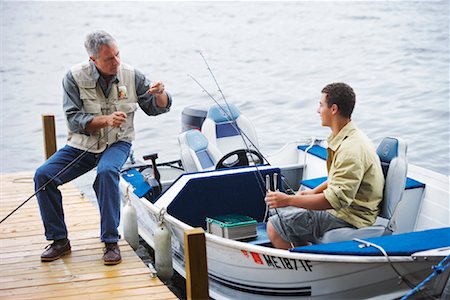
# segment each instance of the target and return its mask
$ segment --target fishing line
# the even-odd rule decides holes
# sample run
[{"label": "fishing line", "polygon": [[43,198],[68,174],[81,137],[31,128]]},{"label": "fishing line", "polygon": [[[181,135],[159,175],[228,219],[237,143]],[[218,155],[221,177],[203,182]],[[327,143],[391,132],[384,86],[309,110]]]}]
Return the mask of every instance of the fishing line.
[{"label": "fishing line", "polygon": [[[188,74],[188,76],[198,84],[202,89],[219,107],[226,116],[231,125],[235,130],[239,132],[247,149],[247,150],[251,150],[246,141],[250,142],[250,145],[253,146],[260,156],[270,165],[272,164],[269,161],[247,135],[246,133],[239,128],[235,122],[232,122],[232,117],[229,112],[231,112],[230,107],[216,78],[206,59],[201,51],[199,51],[199,55],[200,54],[207,67],[207,68],[211,75],[220,93],[222,98],[227,106],[228,111],[223,108],[218,102],[206,89],[199,81],[195,79],[192,75]],[[292,191],[294,190],[282,175],[281,179],[288,189]],[[255,163],[252,156],[251,155],[252,162]]]},{"label": "fishing line", "polygon": [[[259,150],[252,142],[248,137],[239,127],[235,122],[232,122],[232,117],[215,99],[192,75],[187,75],[190,77],[197,83],[220,108],[225,114],[232,125],[239,133],[248,151],[250,149],[244,137],[244,136],[250,141],[257,151],[266,161],[270,165],[269,161],[265,158]],[[228,108],[228,111],[231,112],[231,110],[227,100],[226,99],[218,82],[206,59],[203,55],[201,51],[199,52],[204,61],[206,65],[208,70],[212,76],[217,87],[224,101]],[[255,173],[255,177],[259,175],[260,178],[256,177],[259,187],[263,195],[265,194],[265,191],[261,184],[264,185],[264,179],[261,172],[258,168],[257,165],[253,159],[253,157],[251,157],[255,167],[258,174]],[[287,238],[288,236],[284,224],[280,215],[277,208],[274,209],[277,215],[280,220],[280,224],[284,233]],[[294,249],[294,245],[292,242],[288,241],[291,245]],[[288,188],[292,189],[287,182]]]},{"label": "fishing line", "polygon": [[77,162],[90,150],[104,138],[114,129],[117,127],[112,127],[104,134],[99,139],[99,140],[92,144],[89,148],[84,151],[60,171],[50,179],[34,193],[22,203],[12,211],[5,217],[0,221],[0,225],[2,223],[18,210],[24,205],[33,197],[54,181],[54,179],[63,173],[67,170]]},{"label": "fishing line", "polygon": [[[196,80],[192,75],[188,74],[188,76],[196,82],[218,106],[223,112],[226,116],[232,127],[237,131],[242,134],[240,134],[247,149],[248,151],[250,147],[247,144],[245,140],[242,135],[244,133],[245,137],[251,141],[240,128],[234,122],[230,122],[232,121],[232,117],[227,110],[225,110],[213,96],[205,89],[201,83]],[[261,181],[257,179],[258,185],[263,195],[264,193],[265,195],[265,191],[263,186],[261,186]],[[252,157],[251,156],[253,164],[254,163],[260,177],[259,179],[263,180],[263,178],[261,174],[259,174],[259,170],[257,169],[256,164]],[[262,156],[264,160],[266,158],[265,157],[261,155]],[[255,174],[255,176],[259,176],[257,175]],[[253,142],[252,145],[254,146]],[[260,151],[257,152],[260,153]]]}]

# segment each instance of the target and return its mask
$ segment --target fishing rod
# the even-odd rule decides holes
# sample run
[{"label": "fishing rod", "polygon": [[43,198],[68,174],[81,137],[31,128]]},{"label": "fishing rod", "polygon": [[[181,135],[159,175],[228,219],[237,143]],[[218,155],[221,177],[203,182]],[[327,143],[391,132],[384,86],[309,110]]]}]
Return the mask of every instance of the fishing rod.
[{"label": "fishing rod", "polygon": [[[229,113],[231,111],[229,104],[225,97],[221,88],[213,72],[204,56],[200,50],[199,52],[204,61],[206,65],[208,70],[212,76],[217,87],[224,101],[227,106]],[[239,127],[235,122],[230,122],[235,129],[239,132],[242,139],[247,149],[250,150],[250,148],[245,140],[244,135],[250,141],[257,151],[266,161],[270,165],[269,161],[263,156],[261,152],[251,141],[248,137]],[[190,76],[214,101],[226,115],[229,121],[232,121],[232,117],[198,81],[191,75]],[[261,191],[265,194],[263,189],[261,186],[262,183],[264,186],[264,179],[261,172],[258,168],[257,165],[252,158],[256,171],[255,176],[259,176],[261,178],[256,177],[259,186]],[[284,224],[280,215],[277,208],[274,209],[277,215],[280,220],[280,224],[284,233],[287,238],[288,236]],[[292,242],[288,241],[291,245],[292,248],[294,248],[294,244]],[[286,181],[288,188],[292,190],[292,189]],[[268,192],[270,190],[270,186],[269,188]]]},{"label": "fishing rod", "polygon": [[51,183],[53,182],[55,178],[62,174],[75,164],[77,162],[90,150],[111,132],[115,127],[111,127],[104,135],[99,138],[99,140],[92,144],[89,148],[85,150],[80,154],[72,161],[60,171],[55,175],[52,177],[34,193],[17,207],[12,211],[5,217],[0,221],[0,225],[2,223],[18,210],[24,205],[33,197],[38,193],[44,189]]},{"label": "fishing rod", "polygon": [[[199,81],[195,79],[192,75],[188,74],[188,76],[196,82],[219,107],[226,116],[228,121],[232,121],[232,117],[230,114],[231,110],[228,101],[227,101],[223,92],[215,76],[206,59],[200,50],[199,53],[207,67],[207,68],[211,75],[220,93],[222,98],[227,106],[228,110],[225,110],[218,102],[206,89],[203,85],[201,85]],[[259,155],[270,165],[272,164],[269,161],[262,153],[259,149],[252,141],[245,132],[240,129],[234,121],[230,123],[235,130],[239,132],[245,145],[248,151],[250,150],[246,140],[250,142],[251,146],[253,146]],[[289,190],[293,191],[293,189],[283,176],[281,179],[286,186],[287,186]],[[255,163],[252,156],[251,155],[252,162]]]},{"label": "fishing rod", "polygon": [[[188,76],[196,82],[218,106],[226,116],[228,120],[228,121],[232,121],[232,117],[229,113],[229,109],[228,111],[222,107],[219,103],[204,87],[199,81],[195,79],[192,75],[188,74]],[[238,132],[239,132],[241,137],[242,137],[244,144],[248,151],[250,148],[247,143],[243,136],[243,135],[250,141],[257,151],[259,154],[260,152],[257,148],[245,133],[239,128],[235,122],[230,122],[231,126]],[[256,168],[256,162],[254,161],[252,155],[251,157],[252,161],[255,165]],[[260,154],[263,158],[263,159],[267,161],[267,159],[261,154]],[[259,185],[260,188],[263,193],[264,189]],[[258,184],[260,184],[260,181],[258,179]],[[262,175],[260,175],[261,179],[262,181]]]},{"label": "fishing rod", "polygon": [[[115,127],[111,127],[110,129],[99,138],[99,140],[92,144],[89,148],[85,150],[78,156],[65,167],[55,175],[51,178],[33,194],[22,203],[5,217],[0,221],[0,225],[2,223],[24,205],[33,197],[38,193],[44,189],[57,177],[63,173],[67,170],[78,161],[101,140],[105,138]],[[150,88],[152,84],[148,86]],[[141,95],[137,96],[140,97]]]}]

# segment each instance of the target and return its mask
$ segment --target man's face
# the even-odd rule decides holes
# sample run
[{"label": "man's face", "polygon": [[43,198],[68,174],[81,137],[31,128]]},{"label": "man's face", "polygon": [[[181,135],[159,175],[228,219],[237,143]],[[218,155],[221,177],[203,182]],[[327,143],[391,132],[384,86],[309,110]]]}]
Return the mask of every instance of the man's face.
[{"label": "man's face", "polygon": [[322,94],[317,111],[319,114],[321,118],[322,122],[322,126],[329,126],[331,125],[332,113],[332,107],[329,108],[327,102],[326,97],[327,99],[327,95],[326,93],[322,93]]},{"label": "man's face", "polygon": [[117,45],[114,43],[110,45],[103,45],[101,46],[98,54],[98,58],[91,57],[91,59],[94,63],[102,75],[110,76],[111,75],[116,75],[119,69],[120,63],[120,58],[119,51]]}]

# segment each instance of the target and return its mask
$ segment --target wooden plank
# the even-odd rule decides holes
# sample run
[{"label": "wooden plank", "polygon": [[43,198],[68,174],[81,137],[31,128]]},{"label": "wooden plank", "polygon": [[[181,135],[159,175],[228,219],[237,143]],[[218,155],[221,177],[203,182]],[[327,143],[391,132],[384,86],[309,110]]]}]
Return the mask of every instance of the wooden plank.
[{"label": "wooden plank", "polygon": [[[113,267],[110,271],[102,272],[97,272],[85,274],[76,274],[74,275],[69,273],[63,276],[56,277],[52,278],[47,276],[45,277],[38,277],[29,279],[27,278],[22,278],[21,280],[14,282],[9,282],[1,283],[2,289],[6,289],[26,287],[61,283],[74,281],[78,282],[82,281],[86,281],[103,278],[114,278],[124,276],[136,275],[141,274],[148,274],[149,272],[148,268],[144,267],[140,268],[132,268],[120,270],[115,270],[115,267],[120,265],[120,264]],[[43,296],[44,300],[47,296]]]},{"label": "wooden plank", "polygon": [[[10,283],[14,286],[17,282],[25,280],[29,281],[45,279],[46,281],[55,283],[60,279],[69,276],[79,276],[93,274],[105,274],[114,273],[120,271],[138,268],[143,266],[142,261],[126,261],[115,266],[112,270],[111,266],[107,266],[91,261],[90,262],[81,264],[81,267],[76,264],[71,265],[67,264],[61,265],[56,265],[48,264],[38,268],[34,268],[34,272],[27,272],[13,273],[6,276],[0,276],[0,282],[2,286],[5,283]],[[97,261],[101,261],[101,256],[99,256]],[[4,270],[5,274],[6,270]]]},{"label": "wooden plank", "polygon": [[67,295],[71,294],[70,290],[75,290],[79,295],[79,289],[99,289],[100,292],[104,290],[111,289],[111,286],[116,289],[134,282],[144,282],[150,286],[163,284],[155,278],[151,278],[149,274],[138,274],[140,275],[126,276],[106,279],[104,278],[78,282],[72,282],[57,284],[28,287],[18,289],[0,290],[0,297],[26,295],[31,298],[33,294],[47,292],[62,294],[63,291],[68,291]]},{"label": "wooden plank", "polygon": [[204,232],[203,228],[194,228],[189,230],[184,230],[184,245],[186,275],[186,289],[187,299],[209,299],[208,284],[208,275],[206,253],[206,244]]},{"label": "wooden plank", "polygon": [[[139,296],[146,299],[173,299],[171,293],[167,291],[167,287],[155,286],[153,287],[148,287],[132,289],[123,290],[89,294],[89,299],[112,299],[110,298],[128,299],[129,296]],[[79,300],[79,294],[78,296],[63,298],[66,300]]]},{"label": "wooden plank", "polygon": [[57,148],[56,141],[55,119],[54,115],[42,115],[43,131],[44,142],[45,158],[47,159],[56,152]]},{"label": "wooden plank", "polygon": [[[2,267],[6,271],[0,275],[0,277],[5,276],[9,273],[23,274],[27,272],[27,270],[35,270],[38,268],[43,268],[50,263],[45,262],[41,262],[40,259],[36,259],[36,256],[29,256],[30,259],[26,261],[22,261],[18,265],[17,262],[5,263],[2,262]],[[52,262],[52,268],[57,269],[59,265],[70,264],[80,264],[86,262],[90,263],[91,265],[96,262],[100,262],[103,253],[100,249],[96,249],[91,252],[87,252],[83,255],[71,255],[77,253],[73,253],[65,256],[59,260]],[[123,260],[131,260],[138,259],[132,249],[123,249],[121,252]]]},{"label": "wooden plank", "polygon": [[[72,252],[60,259],[52,262],[40,262],[40,256],[46,245],[51,242],[45,240],[43,227],[36,198],[34,197],[7,220],[0,225],[0,299],[75,299],[84,298],[93,299],[116,298],[177,299],[175,295],[157,278],[151,278],[149,270],[132,249],[124,240],[119,240],[122,256],[122,263],[114,266],[104,266],[102,259],[104,244],[100,242],[100,217],[95,203],[86,198],[71,184],[67,184],[60,187],[62,193],[66,220],[72,247]],[[34,192],[32,172],[12,174],[0,174],[0,216],[5,216]]]}]

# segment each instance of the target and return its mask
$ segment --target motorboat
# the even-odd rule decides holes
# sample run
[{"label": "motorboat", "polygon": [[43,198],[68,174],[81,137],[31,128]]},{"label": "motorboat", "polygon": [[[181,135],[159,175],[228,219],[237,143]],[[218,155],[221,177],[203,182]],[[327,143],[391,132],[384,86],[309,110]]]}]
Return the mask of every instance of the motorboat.
[{"label": "motorboat", "polygon": [[[251,122],[232,103],[216,104],[208,108],[188,107],[183,110],[182,118],[183,132],[179,134],[180,160],[159,163],[163,154],[147,154],[143,160],[130,157],[123,169],[120,183],[123,203],[130,199],[137,212],[139,234],[151,247],[155,247],[154,234],[162,218],[171,234],[173,268],[185,278],[184,231],[197,227],[205,229],[210,296],[215,299],[275,299],[279,298],[350,299],[392,299],[404,296],[430,275],[441,261],[450,257],[450,239],[449,176],[407,163],[406,142],[397,137],[386,137],[377,148],[386,176],[386,183],[380,215],[374,225],[367,228],[343,230],[335,229],[308,246],[295,246],[288,250],[277,249],[272,246],[265,229],[268,216],[279,212],[268,208],[264,200],[267,190],[278,190],[288,193],[315,187],[326,179],[326,141],[309,138],[287,143],[279,150],[265,156],[259,148],[256,131]],[[419,298],[449,296],[449,267],[419,289]],[[239,221],[228,225],[216,221],[215,230],[211,229],[211,221],[231,216],[248,218],[246,234],[239,236]]]}]

